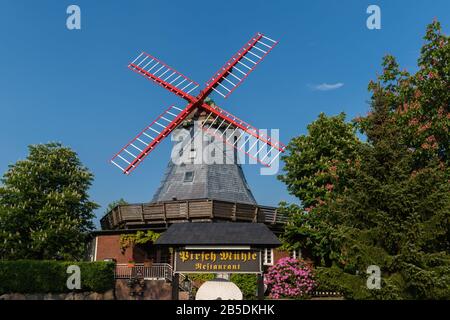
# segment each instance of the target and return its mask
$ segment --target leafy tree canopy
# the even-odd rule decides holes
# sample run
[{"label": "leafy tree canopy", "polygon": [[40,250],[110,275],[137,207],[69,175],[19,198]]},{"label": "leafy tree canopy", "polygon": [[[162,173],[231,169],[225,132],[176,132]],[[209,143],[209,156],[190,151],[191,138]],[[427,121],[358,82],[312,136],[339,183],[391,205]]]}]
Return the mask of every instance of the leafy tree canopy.
[{"label": "leafy tree canopy", "polygon": [[94,217],[93,210],[97,208],[97,204],[89,200],[88,190],[93,180],[93,176],[86,167],[82,165],[77,155],[73,150],[58,143],[49,143],[29,146],[29,154],[26,159],[11,165],[1,180],[3,184],[0,188],[0,244],[0,258],[5,259],[65,259],[70,260],[81,259],[84,253],[85,241],[88,232],[93,229],[92,217]]},{"label": "leafy tree canopy", "polygon": [[355,126],[345,122],[345,114],[343,113],[333,117],[327,117],[325,114],[321,113],[316,121],[307,126],[308,134],[294,138],[290,142],[287,147],[288,154],[282,157],[285,163],[284,169],[285,173],[277,177],[286,184],[290,193],[300,199],[304,208],[308,210],[327,199],[331,191],[335,189],[340,185],[344,185],[346,178],[340,175],[346,171],[338,172],[342,167],[355,162],[358,156],[357,149],[360,142],[355,134]]},{"label": "leafy tree canopy", "polygon": [[[340,146],[342,151],[333,153],[330,160],[336,162],[337,184],[327,189],[328,193],[306,193],[320,184],[314,173],[323,156],[329,156],[326,146],[333,142],[332,134],[324,134],[325,142],[320,139],[321,131],[326,132],[328,127],[319,120],[314,125],[320,124],[316,138],[300,137],[296,141],[310,141],[299,146],[299,150],[287,156],[286,176],[291,175],[288,188],[294,185],[296,175],[303,189],[295,193],[303,202],[303,207],[283,205],[281,209],[292,213],[291,222],[286,229],[284,239],[287,245],[304,249],[321,269],[321,274],[326,275],[321,282],[353,298],[395,298],[450,299],[450,219],[449,166],[450,89],[450,48],[449,37],[442,34],[439,22],[435,21],[428,26],[419,62],[419,70],[414,75],[400,69],[394,57],[386,56],[383,61],[383,71],[376,81],[372,81],[369,86],[372,96],[370,110],[367,116],[355,119],[354,124],[368,139],[365,143],[355,143],[356,155],[344,151],[349,148]],[[380,290],[368,290],[366,286],[366,270],[369,265],[378,265],[382,272],[382,286]],[[298,153],[325,150],[316,154],[316,158],[299,157]],[[311,195],[321,197],[322,201],[311,202]],[[309,130],[309,136],[315,135],[313,130]],[[334,128],[334,134],[343,134]]]}]

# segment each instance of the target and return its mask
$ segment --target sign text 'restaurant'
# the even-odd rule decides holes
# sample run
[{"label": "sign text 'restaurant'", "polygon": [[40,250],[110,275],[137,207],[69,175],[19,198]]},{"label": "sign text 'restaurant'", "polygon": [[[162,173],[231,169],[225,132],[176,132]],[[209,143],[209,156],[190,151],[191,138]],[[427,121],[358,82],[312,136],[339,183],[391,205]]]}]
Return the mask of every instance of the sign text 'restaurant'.
[{"label": "sign text 'restaurant'", "polygon": [[211,250],[207,251],[201,250],[179,250],[175,252],[175,272],[194,272],[217,273],[256,273],[261,272],[261,256],[259,251],[251,250]]}]

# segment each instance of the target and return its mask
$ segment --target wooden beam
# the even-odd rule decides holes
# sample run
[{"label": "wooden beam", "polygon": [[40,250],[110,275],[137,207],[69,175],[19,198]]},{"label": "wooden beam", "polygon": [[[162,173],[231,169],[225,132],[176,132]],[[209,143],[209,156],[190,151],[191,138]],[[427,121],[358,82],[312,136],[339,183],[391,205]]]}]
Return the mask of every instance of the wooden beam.
[{"label": "wooden beam", "polygon": [[142,222],[145,222],[144,213],[144,205],[142,202],[141,207],[141,216]]},{"label": "wooden beam", "polygon": [[256,206],[255,205],[254,216],[253,222],[258,222],[258,218],[259,208],[260,207]]},{"label": "wooden beam", "polygon": [[121,207],[119,204],[118,209],[118,220],[117,224],[120,224],[123,220],[121,211]]},{"label": "wooden beam", "polygon": [[263,252],[260,252],[261,256],[261,270],[262,272],[257,274],[257,296],[258,300],[264,300],[264,271]]},{"label": "wooden beam", "polygon": [[189,221],[190,215],[190,203],[188,199],[186,202],[186,208],[187,206],[186,211],[187,209],[186,214],[187,218]]},{"label": "wooden beam", "polygon": [[167,204],[163,203],[163,217],[166,224],[167,226],[167,218],[166,205]]}]

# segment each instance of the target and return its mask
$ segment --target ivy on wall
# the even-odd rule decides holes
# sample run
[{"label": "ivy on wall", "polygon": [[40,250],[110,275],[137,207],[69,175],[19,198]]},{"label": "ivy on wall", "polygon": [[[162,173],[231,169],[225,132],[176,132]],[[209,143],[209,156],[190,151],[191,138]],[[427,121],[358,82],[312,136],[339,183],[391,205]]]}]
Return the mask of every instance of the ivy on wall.
[{"label": "ivy on wall", "polygon": [[139,244],[144,244],[153,243],[160,237],[160,233],[155,232],[151,230],[147,230],[149,231],[138,231],[134,234],[125,234],[121,235],[120,240],[120,248],[122,252],[123,254],[127,248]]}]

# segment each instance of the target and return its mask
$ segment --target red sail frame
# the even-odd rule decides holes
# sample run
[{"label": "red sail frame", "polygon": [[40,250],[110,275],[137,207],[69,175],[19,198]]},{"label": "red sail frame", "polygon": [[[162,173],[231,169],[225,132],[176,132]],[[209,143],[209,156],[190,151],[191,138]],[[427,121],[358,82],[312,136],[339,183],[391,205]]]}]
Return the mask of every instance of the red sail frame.
[{"label": "red sail frame", "polygon": [[[222,109],[204,103],[205,98],[215,91],[227,98],[248,76],[273,48],[277,45],[278,41],[273,40],[258,32],[249,42],[232,57],[207,83],[206,87],[196,97],[190,94],[200,85],[172,68],[160,60],[144,52],[128,65],[129,69],[151,80],[189,102],[185,109],[177,109],[181,111],[156,137],[149,142],[144,142],[141,138],[150,127],[156,123],[162,125],[157,122],[175,106],[170,107],[123,148],[112,158],[111,162],[122,170],[126,174],[131,173],[154,148],[166,137],[196,108],[202,108],[259,140],[275,149],[280,153],[284,151],[286,147],[281,143],[270,138],[263,134],[257,129],[253,127]],[[130,153],[128,149],[130,146],[139,152],[139,154]],[[141,148],[135,145],[136,140],[146,146]],[[236,76],[233,72],[237,70],[245,76]],[[116,162],[119,158],[126,164],[122,166]],[[132,158],[125,158],[122,153],[128,153]],[[219,91],[219,87],[227,91],[224,95]],[[248,70],[242,71],[238,66],[242,65]],[[250,61],[251,66],[245,65],[244,60]],[[261,53],[255,53],[258,49]],[[189,87],[189,91],[184,90]]]},{"label": "red sail frame", "polygon": [[[181,111],[177,115],[172,113],[175,117],[171,122],[160,131],[151,128],[156,124],[158,124],[162,127],[164,125],[159,124],[158,120],[163,119],[167,119],[164,115],[170,114],[175,106],[172,106],[167,109],[153,121],[150,125],[145,128],[133,139],[127,144],[117,153],[112,157],[111,162],[122,170],[124,174],[129,174],[136,169],[136,168],[161,141],[165,138],[190,114],[193,109],[194,104],[189,104],[184,110],[176,108]],[[146,144],[141,137],[149,135],[145,132],[150,129],[158,133],[155,138],[151,136],[152,140]],[[133,144],[137,141],[140,141],[147,146],[140,148]],[[136,155],[128,150],[130,146],[140,152]],[[125,163],[123,166],[117,163],[120,160]],[[128,154],[128,158],[125,158],[126,154]],[[130,154],[132,158],[129,158]]]},{"label": "red sail frame", "polygon": [[[238,87],[242,84],[245,79],[253,72],[256,67],[270,52],[278,43],[278,42],[267,37],[261,33],[258,33],[253,37],[234,55],[226,63],[207,83],[206,89],[202,91],[206,97],[208,95],[214,90],[225,98],[226,98]],[[215,88],[220,86],[227,91],[223,94]],[[235,70],[239,70],[239,77],[232,72]],[[229,87],[222,85],[224,81],[227,81]],[[247,68],[243,71],[238,68],[238,63],[240,68]],[[247,64],[243,63],[244,59],[251,61],[249,62],[245,61]],[[238,83],[234,83],[234,79],[238,79]],[[265,46],[262,50],[258,45]],[[253,51],[259,50],[258,54],[252,52]],[[256,55],[256,59],[252,57]],[[233,78],[233,81],[228,80]],[[251,58],[248,56],[253,55]],[[241,67],[242,64],[245,67]]]}]

